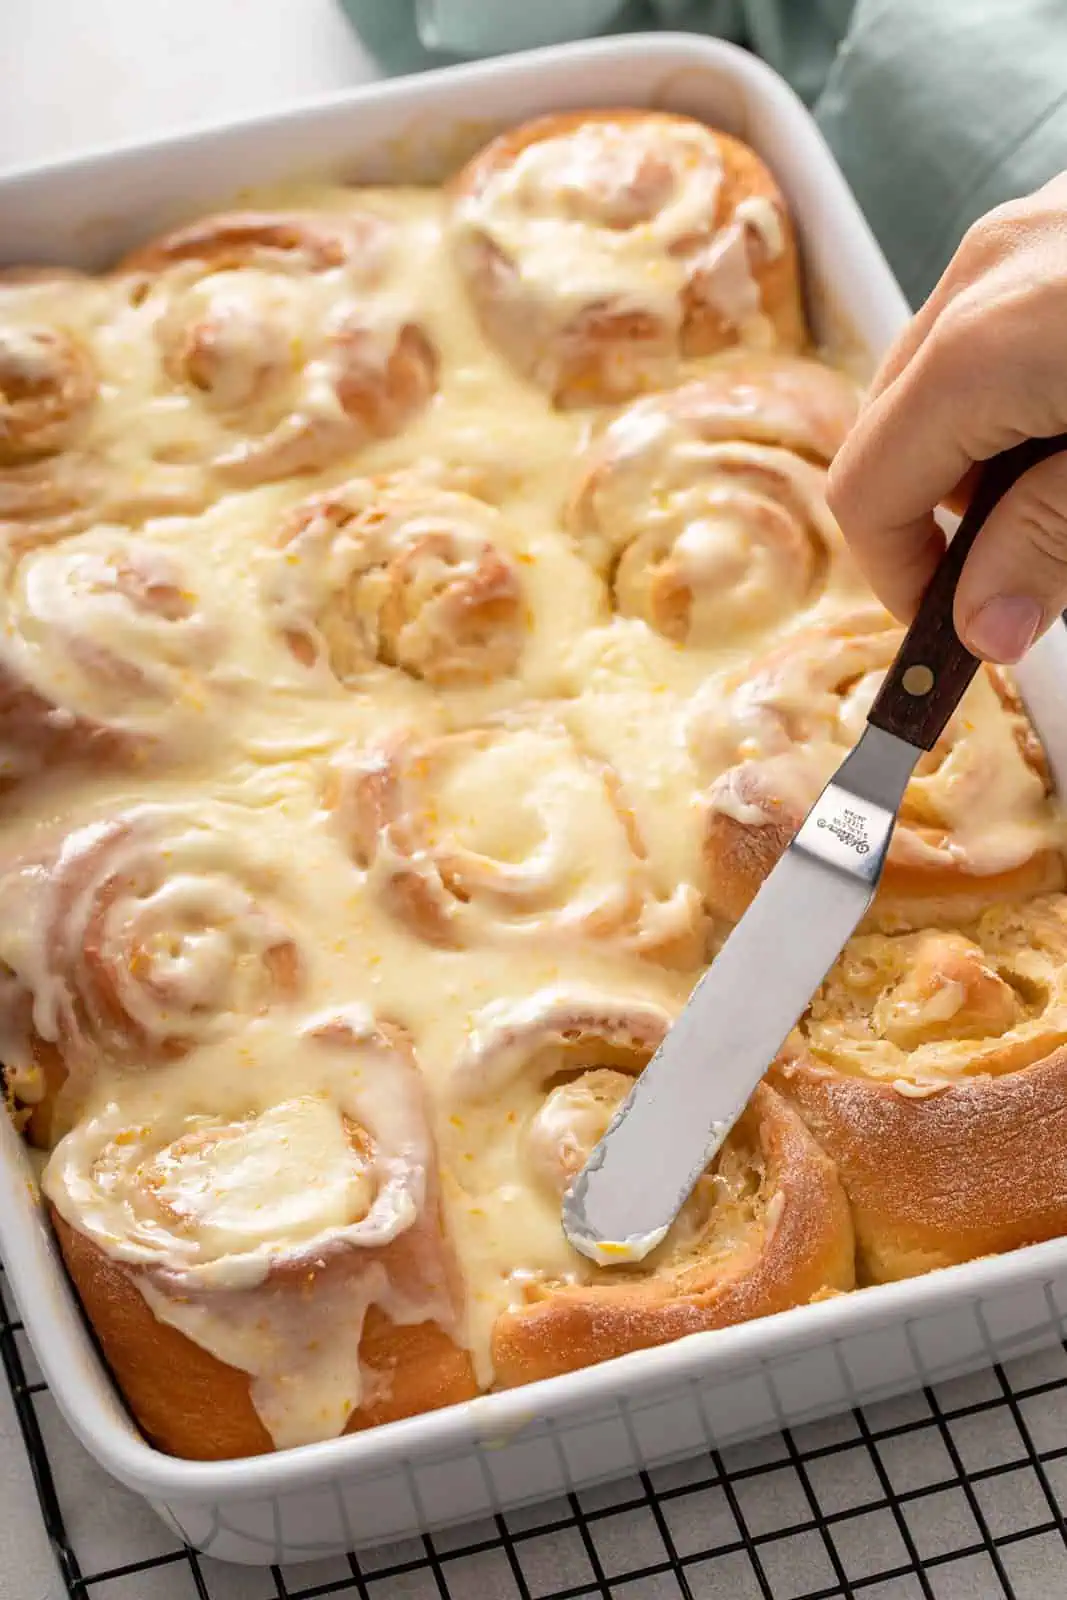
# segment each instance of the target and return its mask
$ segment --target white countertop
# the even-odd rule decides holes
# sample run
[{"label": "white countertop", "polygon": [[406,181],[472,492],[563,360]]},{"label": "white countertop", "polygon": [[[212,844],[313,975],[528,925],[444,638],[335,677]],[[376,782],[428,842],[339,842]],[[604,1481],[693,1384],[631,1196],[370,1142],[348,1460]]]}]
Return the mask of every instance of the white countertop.
[{"label": "white countertop", "polygon": [[377,75],[373,61],[334,0],[2,0],[0,7],[0,169],[21,166],[88,148],[118,143],[300,101],[319,92],[341,89]]}]

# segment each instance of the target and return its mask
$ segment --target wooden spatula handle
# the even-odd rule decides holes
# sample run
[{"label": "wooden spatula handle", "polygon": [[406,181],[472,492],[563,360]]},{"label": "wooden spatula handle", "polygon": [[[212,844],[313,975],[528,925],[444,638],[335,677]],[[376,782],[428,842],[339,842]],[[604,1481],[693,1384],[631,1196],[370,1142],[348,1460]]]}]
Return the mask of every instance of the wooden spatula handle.
[{"label": "wooden spatula handle", "polygon": [[981,528],[998,502],[1022,475],[1037,463],[1067,448],[1067,433],[1024,442],[990,459],[984,467],[972,499],[925,592],[917,612],[869,714],[869,723],[927,751],[933,747],[978,669],[979,660],[962,645],[953,624],[953,604],[957,585],[967,556]]}]

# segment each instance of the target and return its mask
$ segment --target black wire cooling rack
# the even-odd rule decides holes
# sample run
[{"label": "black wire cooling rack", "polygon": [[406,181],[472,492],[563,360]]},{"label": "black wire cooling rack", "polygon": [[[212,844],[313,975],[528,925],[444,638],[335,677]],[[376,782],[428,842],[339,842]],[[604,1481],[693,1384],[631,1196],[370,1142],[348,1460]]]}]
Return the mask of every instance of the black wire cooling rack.
[{"label": "black wire cooling rack", "polygon": [[[140,1516],[138,1549],[158,1539],[158,1551],[132,1561],[101,1559],[99,1545],[72,1526],[45,1437],[41,1408],[54,1405],[23,1351],[21,1324],[10,1315],[0,1280],[0,1350],[48,1534],[69,1600],[306,1600],[336,1594],[368,1600],[574,1600],[591,1595],[616,1600],[843,1600],[1061,1600],[1067,1593],[1067,1345],[874,1406],[445,1533],[306,1566],[236,1569],[177,1546],[136,1498],[101,1475],[92,1500],[123,1499],[114,1522],[130,1527]],[[57,1426],[52,1453],[81,1448]]]}]

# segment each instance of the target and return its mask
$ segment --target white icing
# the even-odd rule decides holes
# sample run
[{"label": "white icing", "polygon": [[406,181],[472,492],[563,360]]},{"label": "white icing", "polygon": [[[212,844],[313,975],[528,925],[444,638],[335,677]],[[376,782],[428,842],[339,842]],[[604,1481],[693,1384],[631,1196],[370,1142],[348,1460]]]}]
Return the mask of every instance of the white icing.
[{"label": "white icing", "polygon": [[[31,778],[5,791],[0,889],[0,1054],[20,1098],[43,1097],[42,1043],[71,1073],[44,1187],[61,1214],[128,1267],[158,1316],[252,1375],[255,1406],[278,1444],[334,1435],[367,1388],[358,1339],[370,1305],[399,1322],[431,1319],[470,1345],[481,1383],[490,1384],[492,1323],[537,1285],[591,1275],[560,1229],[559,1175],[596,1133],[600,1115],[525,1074],[529,1040],[501,1045],[499,1028],[533,1028],[552,998],[632,1024],[650,1048],[687,996],[704,954],[698,940],[678,971],[659,964],[653,949],[699,925],[704,792],[747,745],[752,756],[782,752],[782,714],[822,715],[805,676],[728,694],[727,679],[754,656],[752,640],[713,628],[714,595],[697,596],[701,636],[683,647],[612,605],[609,572],[638,525],[659,517],[696,588],[739,564],[727,601],[772,588],[733,498],[708,502],[715,473],[764,474],[810,510],[815,541],[832,548],[820,468],[774,441],[828,410],[751,375],[726,409],[682,440],[653,408],[627,410],[606,432],[641,479],[614,478],[595,541],[564,525],[564,504],[589,449],[587,415],[558,412],[503,364],[482,334],[453,266],[441,193],[321,188],[279,199],[342,220],[369,207],[389,224],[386,253],[309,273],[278,256],[212,274],[185,263],[167,270],[136,304],[126,283],[0,285],[1,338],[32,360],[31,327],[64,327],[90,351],[101,382],[85,424],[86,449],[27,477],[0,472],[0,519],[37,503],[57,518],[69,483],[100,490],[107,512],[55,544],[28,537],[5,544],[0,670],[32,703],[33,741],[5,736],[4,775]],[[544,153],[459,220],[515,248],[532,280],[569,302],[606,288],[672,316],[685,267],[666,248],[715,204],[721,174],[707,135],[668,151],[672,187],[645,223],[606,229],[582,201],[599,154],[578,155],[561,202]],[[443,517],[454,543],[447,569],[468,580],[489,544],[518,572],[522,646],[506,671],[443,688],[379,655],[384,569]],[[369,322],[361,360],[380,372],[409,313],[440,358],[438,395],[387,437],[340,437],[332,337],[355,306]],[[1058,836],[1053,818],[996,730],[978,771],[948,758],[922,779],[971,849],[1006,855]],[[399,828],[384,828],[367,869],[352,859],[343,804],[326,798],[331,780],[388,770],[370,751],[405,740],[422,748],[458,734],[438,773],[411,781],[424,842],[410,852]],[[386,892],[408,870],[432,890],[457,864],[467,899],[453,895],[454,946],[432,947],[390,910]],[[281,536],[300,506],[357,475],[379,530],[285,545]],[[419,1071],[371,1046],[311,1041],[308,1025],[359,1002],[411,1033]],[[444,558],[433,555],[403,590],[420,650],[448,631],[435,607]],[[353,672],[330,670],[323,609],[354,581]],[[218,322],[202,388],[170,375],[163,358],[212,317]],[[282,1294],[278,1270],[343,1250],[359,1269],[317,1274],[311,1302]],[[61,765],[53,740],[93,728],[122,736],[123,753]],[[256,450],[265,440],[301,476],[263,482]],[[739,220],[774,251],[770,214],[750,205]],[[789,626],[809,600],[794,590],[764,627]],[[834,719],[813,745],[813,763],[840,752]],[[717,727],[690,739],[697,690]],[[438,1149],[444,1233],[427,1193]],[[287,629],[320,648],[310,668],[293,653]],[[453,1247],[461,1273],[461,1306],[442,1278]],[[399,1270],[417,1241],[431,1264],[413,1276]],[[764,419],[766,434],[740,436],[738,417]],[[123,562],[142,576],[146,605],[122,576]],[[763,817],[733,792],[739,821]],[[822,603],[836,615],[843,591],[829,588]],[[359,1128],[389,1157],[368,1158]],[[618,152],[631,190],[635,157]]]}]

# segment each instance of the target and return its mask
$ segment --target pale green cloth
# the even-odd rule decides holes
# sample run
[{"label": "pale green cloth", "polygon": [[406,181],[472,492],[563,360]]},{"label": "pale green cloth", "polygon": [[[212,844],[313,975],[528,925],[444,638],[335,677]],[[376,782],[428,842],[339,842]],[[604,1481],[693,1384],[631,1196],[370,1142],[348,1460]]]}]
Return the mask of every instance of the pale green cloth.
[{"label": "pale green cloth", "polygon": [[709,34],[748,44],[775,67],[809,103],[820,91],[856,0],[341,0],[365,42],[388,73],[405,73],[471,56],[521,50],[605,32],[636,31],[658,28]]},{"label": "pale green cloth", "polygon": [[859,0],[853,23],[815,109],[818,121],[911,303],[919,304],[933,287],[967,227],[991,207],[1039,187],[1067,167],[1067,0]]},{"label": "pale green cloth", "polygon": [[773,65],[810,105],[911,302],[916,305],[929,293],[968,225],[992,206],[1037,187],[1067,166],[1067,0],[342,0],[365,42],[388,72],[408,72],[471,55],[499,53],[596,33],[666,28],[712,34],[746,44]]}]

